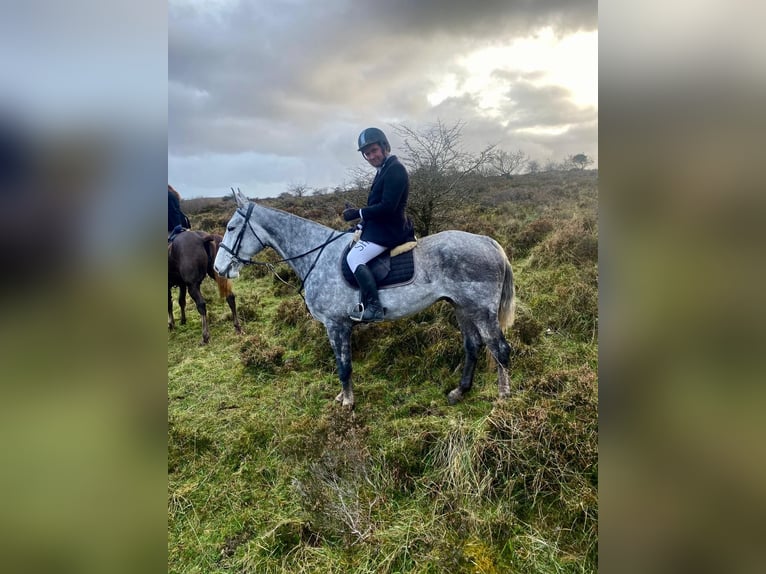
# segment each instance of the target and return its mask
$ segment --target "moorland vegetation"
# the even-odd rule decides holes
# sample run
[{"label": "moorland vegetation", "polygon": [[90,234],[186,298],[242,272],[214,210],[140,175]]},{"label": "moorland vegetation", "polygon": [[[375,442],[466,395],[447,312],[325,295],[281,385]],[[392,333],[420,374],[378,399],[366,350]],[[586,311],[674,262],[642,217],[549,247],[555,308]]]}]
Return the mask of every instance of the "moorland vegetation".
[{"label": "moorland vegetation", "polygon": [[[497,401],[496,370],[482,357],[472,392],[457,406],[448,406],[445,394],[460,380],[462,341],[451,308],[445,301],[399,322],[356,327],[352,340],[356,410],[343,410],[332,401],[339,390],[333,355],[321,324],[311,318],[298,292],[298,279],[286,264],[247,267],[234,284],[244,335],[233,333],[229,308],[218,299],[214,282],[204,281],[212,342],[199,347],[199,317],[192,309],[188,322],[168,334],[168,572],[309,573],[415,573],[596,572],[598,560],[598,172],[579,169],[504,176],[474,175],[462,181],[465,201],[438,215],[442,226],[492,236],[504,247],[513,265],[518,299],[516,321],[506,335],[511,347],[511,399]],[[360,205],[367,195],[360,186],[309,195],[287,193],[263,203],[342,230],[347,226],[338,215],[346,202]],[[222,234],[235,206],[232,198],[189,199],[181,203],[194,228]],[[257,259],[276,262],[276,253],[267,249]]]}]

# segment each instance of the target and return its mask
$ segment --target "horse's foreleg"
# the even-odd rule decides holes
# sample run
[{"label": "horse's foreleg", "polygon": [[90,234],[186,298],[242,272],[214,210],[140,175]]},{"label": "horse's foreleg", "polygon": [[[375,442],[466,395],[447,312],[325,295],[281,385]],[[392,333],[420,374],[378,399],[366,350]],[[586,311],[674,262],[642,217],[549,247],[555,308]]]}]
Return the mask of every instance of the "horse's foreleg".
[{"label": "horse's foreleg", "polygon": [[342,390],[334,399],[344,407],[353,408],[354,404],[354,397],[351,379],[352,370],[351,355],[351,346],[350,342],[351,334],[351,326],[343,324],[333,324],[327,323],[326,328],[330,343],[335,355],[338,374],[342,386]]},{"label": "horse's foreleg", "polygon": [[179,287],[179,305],[181,313],[181,324],[185,325],[187,321],[185,309],[186,305],[186,297],[187,289],[186,285],[182,283]]},{"label": "horse's foreleg", "polygon": [[460,325],[463,338],[465,356],[463,370],[460,385],[448,393],[448,402],[453,405],[460,401],[465,393],[469,392],[472,387],[475,369],[478,356],[478,352],[481,347],[482,343],[481,337],[476,327],[467,317],[459,312],[457,312],[458,321]]},{"label": "horse's foreleg", "polygon": [[173,314],[172,290],[169,285],[168,292],[168,326],[169,330],[173,330],[175,326]]},{"label": "horse's foreleg", "polygon": [[233,316],[233,320],[235,331],[239,334],[243,333],[242,332],[236,309],[236,302],[234,293],[230,293],[226,296],[226,300],[231,310]]},{"label": "horse's foreleg", "polygon": [[196,302],[196,307],[201,317],[202,323],[202,339],[201,344],[203,345],[209,343],[209,335],[207,318],[206,307],[206,303],[201,293],[200,284],[193,284],[189,286],[189,292],[192,298]]}]

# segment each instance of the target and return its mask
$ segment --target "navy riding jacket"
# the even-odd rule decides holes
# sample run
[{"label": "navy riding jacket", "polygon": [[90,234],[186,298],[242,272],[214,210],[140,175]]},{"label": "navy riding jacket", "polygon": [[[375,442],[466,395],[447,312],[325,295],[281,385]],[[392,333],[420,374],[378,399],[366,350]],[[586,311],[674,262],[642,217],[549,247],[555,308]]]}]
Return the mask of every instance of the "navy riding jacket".
[{"label": "navy riding jacket", "polygon": [[168,232],[171,232],[178,224],[186,228],[191,228],[190,223],[187,216],[181,211],[178,199],[168,190]]},{"label": "navy riding jacket", "polygon": [[412,223],[405,213],[409,192],[409,178],[404,165],[400,163],[396,156],[391,155],[387,157],[373,181],[368,197],[367,206],[361,209],[363,229],[361,236],[361,240],[370,241],[391,248],[414,239],[414,235]]}]

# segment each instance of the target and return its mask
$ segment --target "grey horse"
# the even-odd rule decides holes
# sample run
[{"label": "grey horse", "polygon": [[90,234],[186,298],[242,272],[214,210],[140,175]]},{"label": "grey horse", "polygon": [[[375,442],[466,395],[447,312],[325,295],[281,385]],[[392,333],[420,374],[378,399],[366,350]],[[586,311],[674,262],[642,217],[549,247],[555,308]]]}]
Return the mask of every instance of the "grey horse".
[{"label": "grey horse", "polygon": [[[453,305],[463,338],[465,358],[460,384],[447,395],[450,404],[455,404],[471,389],[479,350],[485,343],[498,365],[498,388],[500,399],[510,396],[508,373],[510,349],[503,332],[514,323],[515,293],[512,268],[502,247],[491,237],[452,230],[420,238],[414,252],[415,275],[412,283],[380,290],[381,304],[388,309],[384,320],[396,320],[416,313],[441,300],[447,300]],[[221,276],[234,279],[243,265],[264,248],[271,247],[291,266],[303,283],[306,304],[311,315],[325,326],[335,356],[342,389],[335,399],[345,407],[354,407],[354,397],[351,376],[351,334],[354,323],[348,315],[358,301],[358,291],[347,284],[341,274],[341,257],[351,237],[342,238],[344,233],[289,213],[250,202],[238,189],[234,194],[238,208],[230,220],[213,266]]]}]

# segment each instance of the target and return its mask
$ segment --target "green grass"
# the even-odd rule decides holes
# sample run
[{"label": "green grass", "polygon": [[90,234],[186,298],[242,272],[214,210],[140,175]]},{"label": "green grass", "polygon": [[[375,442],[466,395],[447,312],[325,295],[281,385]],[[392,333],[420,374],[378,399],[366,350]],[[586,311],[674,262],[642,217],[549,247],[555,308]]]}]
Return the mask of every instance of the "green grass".
[{"label": "green grass", "polygon": [[[521,295],[518,320],[508,337],[512,347],[511,399],[497,401],[496,372],[481,358],[473,391],[457,406],[449,407],[444,394],[458,383],[462,362],[461,340],[448,304],[439,304],[405,321],[356,328],[352,340],[356,410],[342,411],[332,400],[339,390],[334,360],[322,326],[308,316],[300,297],[258,270],[249,268],[235,284],[245,334],[235,335],[227,305],[218,299],[213,282],[203,284],[210,320],[211,344],[200,347],[200,319],[192,305],[188,323],[168,335],[168,572],[310,573],[414,573],[593,572],[597,571],[598,463],[596,284],[593,261],[572,260],[571,253],[592,257],[591,236],[577,242],[565,230],[589,230],[576,224],[528,227],[532,207],[525,209],[523,224],[505,221],[493,236],[512,248],[517,234],[528,255],[513,262]],[[558,195],[546,178],[546,196],[581,204],[594,193],[591,180],[578,196],[569,186]],[[489,191],[493,209],[483,225],[494,229],[505,207],[494,188]],[[533,239],[526,230],[548,231]]]}]

